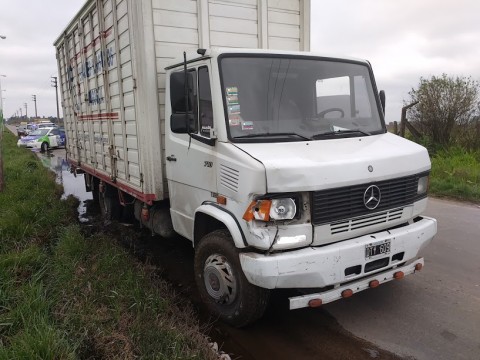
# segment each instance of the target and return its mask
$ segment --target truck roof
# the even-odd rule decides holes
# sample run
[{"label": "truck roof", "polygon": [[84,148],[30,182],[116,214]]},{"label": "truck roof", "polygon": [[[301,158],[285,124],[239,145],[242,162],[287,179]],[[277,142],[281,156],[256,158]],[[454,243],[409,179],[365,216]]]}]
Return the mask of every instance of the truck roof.
[{"label": "truck roof", "polygon": [[[198,52],[188,51],[186,53],[187,59],[187,63],[197,61],[201,59],[208,58],[217,57],[223,54],[263,54],[295,56],[310,56],[328,59],[336,60],[361,62],[362,63],[369,64],[368,60],[357,58],[316,52],[294,51],[281,50],[263,49],[230,48],[211,48],[209,49],[200,49],[205,52],[203,55]],[[165,69],[171,69],[176,67],[183,66],[184,61],[183,57],[181,58],[172,59],[170,63]]]}]

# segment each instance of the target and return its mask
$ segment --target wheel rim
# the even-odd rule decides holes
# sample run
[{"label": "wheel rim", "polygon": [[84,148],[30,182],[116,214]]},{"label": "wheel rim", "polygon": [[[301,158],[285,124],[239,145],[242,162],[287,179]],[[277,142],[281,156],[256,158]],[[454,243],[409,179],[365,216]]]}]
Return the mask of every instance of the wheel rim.
[{"label": "wheel rim", "polygon": [[233,273],[232,268],[225,257],[218,254],[215,254],[208,257],[205,263],[204,270],[204,282],[207,292],[217,303],[226,304],[230,304],[235,300],[237,292],[237,282]]}]

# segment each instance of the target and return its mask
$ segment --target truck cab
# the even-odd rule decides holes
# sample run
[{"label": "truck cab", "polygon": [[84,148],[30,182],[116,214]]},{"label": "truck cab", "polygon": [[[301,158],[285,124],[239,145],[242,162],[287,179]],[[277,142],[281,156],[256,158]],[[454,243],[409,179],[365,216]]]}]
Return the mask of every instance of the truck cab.
[{"label": "truck cab", "polygon": [[196,249],[195,266],[198,286],[203,299],[213,313],[236,326],[248,324],[261,316],[266,305],[269,290],[277,288],[314,289],[290,299],[290,308],[315,307],[420,270],[424,264],[418,252],[427,245],[436,233],[436,220],[420,215],[426,209],[430,160],[425,148],[386,131],[382,102],[377,89],[370,64],[364,60],[334,57],[311,53],[263,50],[227,49],[202,50],[166,68],[165,135],[165,158],[171,217],[174,229],[193,242]]}]

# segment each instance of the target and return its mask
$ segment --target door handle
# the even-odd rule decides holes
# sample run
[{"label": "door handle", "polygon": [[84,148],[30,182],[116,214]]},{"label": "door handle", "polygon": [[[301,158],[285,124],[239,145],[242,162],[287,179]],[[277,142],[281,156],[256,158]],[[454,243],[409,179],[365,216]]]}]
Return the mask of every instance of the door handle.
[{"label": "door handle", "polygon": [[169,161],[177,161],[176,157],[173,155],[169,156],[168,156],[165,158]]}]

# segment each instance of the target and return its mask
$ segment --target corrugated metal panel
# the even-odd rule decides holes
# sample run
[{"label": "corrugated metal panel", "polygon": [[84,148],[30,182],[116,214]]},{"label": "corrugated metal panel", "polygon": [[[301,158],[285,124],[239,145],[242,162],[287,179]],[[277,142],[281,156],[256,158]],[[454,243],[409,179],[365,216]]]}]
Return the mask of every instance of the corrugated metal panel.
[{"label": "corrugated metal panel", "polygon": [[302,50],[302,39],[300,17],[302,5],[302,0],[268,0],[268,40],[269,48],[281,49],[284,50]]},{"label": "corrugated metal panel", "polygon": [[[69,140],[68,144],[69,158],[76,161],[105,172],[107,176],[123,181],[140,190],[140,163],[135,164],[136,179],[129,181],[128,174],[129,165],[121,158],[127,153],[124,120],[125,109],[127,111],[129,121],[135,122],[135,98],[133,92],[133,67],[130,42],[131,42],[128,5],[127,0],[105,0],[96,2],[91,1],[78,16],[76,26],[71,27],[59,49],[59,66],[62,79],[62,95],[66,129]],[[129,144],[138,149],[136,131],[132,131],[136,135],[129,140]],[[97,10],[97,4],[101,4],[101,8]]]}]

